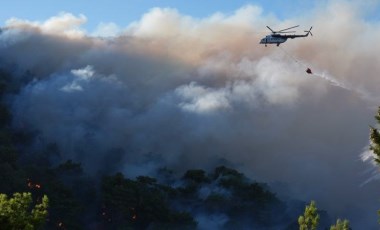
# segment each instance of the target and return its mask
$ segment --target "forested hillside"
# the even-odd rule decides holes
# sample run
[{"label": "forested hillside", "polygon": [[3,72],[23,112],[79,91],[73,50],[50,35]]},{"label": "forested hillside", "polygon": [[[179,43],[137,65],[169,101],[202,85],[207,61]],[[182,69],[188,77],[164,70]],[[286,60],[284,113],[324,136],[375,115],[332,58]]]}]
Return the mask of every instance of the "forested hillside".
[{"label": "forested hillside", "polygon": [[[0,193],[6,194],[10,197],[17,192],[31,192],[35,204],[39,203],[45,194],[49,199],[48,215],[43,226],[47,229],[191,229],[199,228],[204,229],[298,229],[297,218],[303,211],[305,202],[284,200],[279,199],[265,183],[255,182],[236,170],[225,166],[220,166],[208,171],[200,169],[189,169],[183,174],[179,174],[168,168],[157,168],[154,177],[143,175],[133,178],[127,178],[121,173],[105,173],[89,174],[82,169],[81,162],[75,162],[71,160],[62,160],[62,152],[54,142],[44,146],[36,145],[36,134],[22,129],[14,129],[12,123],[12,117],[7,100],[12,94],[18,90],[12,83],[10,74],[2,70],[0,86],[1,99],[0,112],[0,175],[2,183],[0,183]],[[325,212],[321,212],[322,222],[326,225],[331,222]]]}]

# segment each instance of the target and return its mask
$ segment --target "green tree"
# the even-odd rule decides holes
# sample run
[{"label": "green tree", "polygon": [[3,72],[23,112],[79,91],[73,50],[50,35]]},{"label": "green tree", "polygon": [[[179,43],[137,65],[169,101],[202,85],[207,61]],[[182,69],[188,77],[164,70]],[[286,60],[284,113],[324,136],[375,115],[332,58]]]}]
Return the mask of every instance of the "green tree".
[{"label": "green tree", "polygon": [[349,221],[347,220],[343,220],[343,221],[340,219],[339,218],[336,222],[336,224],[331,226],[330,229],[331,230],[350,230],[349,223]]},{"label": "green tree", "polygon": [[310,205],[305,206],[305,210],[304,215],[299,216],[298,220],[299,226],[299,230],[316,230],[319,223],[320,216],[318,215],[315,201],[311,201]]},{"label": "green tree", "polygon": [[6,194],[0,194],[0,225],[2,229],[9,229],[16,230],[23,229],[28,230],[37,229],[42,226],[45,222],[46,218],[48,214],[47,207],[48,209],[48,198],[45,194],[43,197],[40,204],[36,204],[33,208],[33,201],[31,193],[14,193],[12,198],[8,198]]},{"label": "green tree", "polygon": [[[370,127],[370,142],[371,140],[370,148],[373,152],[375,162],[379,165],[380,165],[380,134],[379,130],[373,127]],[[377,116],[376,114],[375,118],[377,121],[379,125],[380,123],[380,108],[379,106]],[[378,214],[380,217],[380,211],[379,209]]]},{"label": "green tree", "polygon": [[[370,150],[372,150],[374,155],[375,161],[376,163],[380,165],[380,134],[379,130],[373,127],[370,127],[370,139],[371,141]],[[377,115],[375,117],[379,125],[380,123],[380,107],[379,107]]]}]

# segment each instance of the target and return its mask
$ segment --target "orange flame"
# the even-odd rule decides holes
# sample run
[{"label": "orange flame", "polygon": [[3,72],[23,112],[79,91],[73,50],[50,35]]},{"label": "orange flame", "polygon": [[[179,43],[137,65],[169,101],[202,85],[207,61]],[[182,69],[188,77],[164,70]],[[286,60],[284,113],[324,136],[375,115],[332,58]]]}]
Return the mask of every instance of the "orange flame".
[{"label": "orange flame", "polygon": [[27,182],[27,186],[32,189],[34,188],[37,189],[41,189],[42,186],[39,184],[34,184],[28,177]]}]

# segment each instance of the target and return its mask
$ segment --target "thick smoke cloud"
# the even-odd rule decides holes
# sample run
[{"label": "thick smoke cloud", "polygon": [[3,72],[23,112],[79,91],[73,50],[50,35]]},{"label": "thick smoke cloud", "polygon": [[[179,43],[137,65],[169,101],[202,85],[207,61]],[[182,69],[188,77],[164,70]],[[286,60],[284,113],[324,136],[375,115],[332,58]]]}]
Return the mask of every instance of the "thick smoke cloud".
[{"label": "thick smoke cloud", "polygon": [[[18,93],[9,97],[14,117],[14,127],[39,132],[35,146],[57,142],[64,159],[71,159],[82,162],[86,170],[93,173],[105,171],[109,172],[121,170],[127,175],[152,174],[156,168],[165,166],[181,171],[191,168],[206,168],[225,163],[233,165],[255,179],[281,185],[279,194],[287,194],[283,191],[286,186],[288,196],[306,200],[314,199],[335,217],[349,218],[355,227],[375,227],[379,183],[375,181],[360,187],[368,176],[364,172],[369,166],[361,162],[359,154],[368,142],[368,128],[380,97],[379,58],[380,47],[375,44],[380,38],[380,23],[363,19],[366,8],[353,2],[334,1],[315,9],[306,17],[280,20],[271,15],[265,15],[259,7],[250,5],[241,8],[231,15],[217,13],[206,18],[198,19],[183,15],[174,9],[153,8],[121,33],[113,24],[111,31],[105,29],[93,34],[101,34],[103,38],[86,35],[80,26],[88,20],[82,15],[78,16],[62,13],[44,22],[33,22],[17,19],[10,19],[0,35],[0,64],[13,72],[15,80],[21,87]],[[281,48],[261,46],[257,43],[265,34],[265,25],[284,28],[302,22],[303,26],[313,25],[314,38],[290,40],[282,46],[300,62],[291,59]],[[320,77],[323,73],[346,87],[342,88]],[[311,67],[317,74],[313,76],[306,75],[304,65]],[[117,29],[119,36],[105,38],[107,31],[114,34]]]}]

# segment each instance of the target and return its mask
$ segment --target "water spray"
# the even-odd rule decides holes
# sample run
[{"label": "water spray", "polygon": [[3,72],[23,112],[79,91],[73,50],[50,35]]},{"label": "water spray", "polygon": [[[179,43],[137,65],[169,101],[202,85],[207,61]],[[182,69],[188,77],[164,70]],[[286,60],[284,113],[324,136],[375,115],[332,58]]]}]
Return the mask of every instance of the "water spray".
[{"label": "water spray", "polygon": [[327,81],[332,85],[348,90],[352,90],[351,88],[345,85],[334,78],[325,72],[319,73],[313,72],[310,67],[303,62],[299,60],[284,49],[285,48],[279,47],[284,53],[286,55],[296,62],[297,63],[305,67],[306,68],[305,72],[314,76],[319,77]]}]

